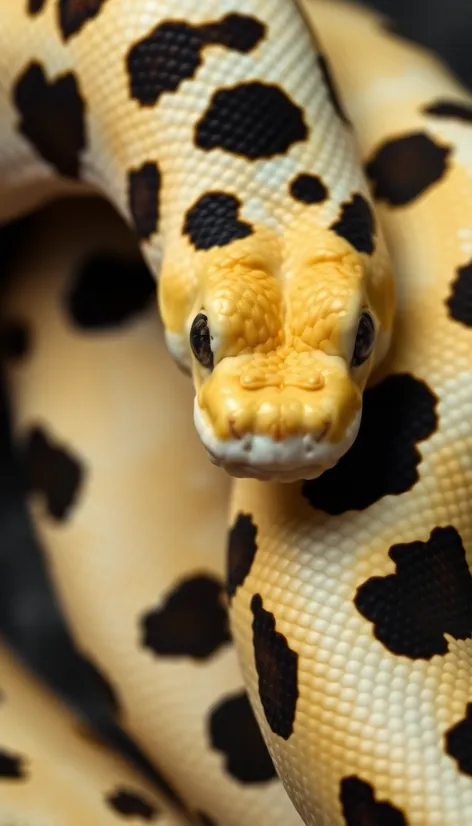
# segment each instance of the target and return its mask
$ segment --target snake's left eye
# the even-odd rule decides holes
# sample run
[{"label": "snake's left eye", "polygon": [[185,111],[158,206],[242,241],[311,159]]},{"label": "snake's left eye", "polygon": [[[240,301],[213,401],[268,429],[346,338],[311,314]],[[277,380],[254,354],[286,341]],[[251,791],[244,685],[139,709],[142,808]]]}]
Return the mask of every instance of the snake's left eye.
[{"label": "snake's left eye", "polygon": [[195,317],[190,330],[190,342],[191,348],[196,358],[203,367],[212,370],[214,364],[210,333],[207,315],[200,313]]},{"label": "snake's left eye", "polygon": [[375,325],[370,312],[364,311],[361,316],[359,322],[354,348],[351,364],[353,368],[361,365],[367,360],[371,353],[375,342]]}]

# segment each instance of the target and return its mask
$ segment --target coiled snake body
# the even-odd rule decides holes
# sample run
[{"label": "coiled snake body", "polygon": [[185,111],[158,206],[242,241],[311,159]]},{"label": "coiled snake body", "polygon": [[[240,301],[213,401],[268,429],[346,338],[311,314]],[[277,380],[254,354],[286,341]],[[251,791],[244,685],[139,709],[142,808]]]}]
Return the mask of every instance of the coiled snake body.
[{"label": "coiled snake body", "polygon": [[[69,824],[157,821],[298,826],[465,826],[472,822],[472,675],[471,478],[472,106],[471,96],[431,56],[392,34],[382,20],[350,5],[306,0],[303,7],[281,0],[178,2],[35,0],[23,5],[2,0],[0,38],[0,219],[7,221],[59,194],[106,195],[119,216],[93,198],[50,207],[29,224],[2,307],[2,338],[14,413],[14,433],[25,462],[31,511],[66,616],[80,647],[112,687],[119,721],[176,789],[185,807],[169,803],[116,758],[84,739],[69,716],[2,653],[0,721],[0,823]],[[129,223],[158,286],[162,333],[152,299],[155,287],[121,219]],[[192,383],[175,369],[165,346],[193,378],[195,434],[192,424]],[[230,488],[229,538],[224,556]]]}]

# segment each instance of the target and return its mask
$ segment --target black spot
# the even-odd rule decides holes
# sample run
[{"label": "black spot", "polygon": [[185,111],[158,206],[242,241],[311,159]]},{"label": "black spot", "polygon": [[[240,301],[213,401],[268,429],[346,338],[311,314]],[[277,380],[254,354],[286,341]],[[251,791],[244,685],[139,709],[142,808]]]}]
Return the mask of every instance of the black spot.
[{"label": "black spot", "polygon": [[411,489],[418,480],[418,467],[421,457],[416,445],[430,436],[437,426],[436,406],[437,399],[426,384],[407,374],[393,374],[364,392],[363,412],[360,430],[352,448],[344,455],[333,469],[326,471],[320,478],[302,483],[302,493],[314,507],[335,515],[351,510],[363,510],[387,495],[398,495]]},{"label": "black spot", "polygon": [[13,361],[19,361],[25,358],[29,352],[31,347],[31,333],[30,329],[26,323],[17,319],[12,319],[4,322],[0,329],[0,352],[3,357]]},{"label": "black spot", "polygon": [[250,224],[237,218],[241,202],[234,196],[223,192],[208,192],[199,198],[195,204],[187,211],[184,222],[183,231],[190,239],[194,247],[198,250],[209,249],[216,246],[223,246],[231,242],[249,236],[253,231]]},{"label": "black spot", "polygon": [[158,231],[159,209],[159,199],[161,179],[158,167],[155,163],[147,162],[140,169],[130,171],[128,175],[128,204],[135,226],[138,238],[147,239],[154,233]]},{"label": "black spot", "polygon": [[256,668],[258,675],[259,694],[268,724],[273,732],[286,740],[292,735],[298,694],[298,654],[290,648],[284,635],[274,629],[276,624],[274,615],[264,609],[260,594],[255,594],[250,602],[253,615],[253,639]]},{"label": "black spot", "polygon": [[200,26],[198,30],[203,37],[205,45],[214,44],[224,45],[229,49],[244,53],[249,53],[260,43],[266,32],[265,24],[253,16],[237,13],[231,13],[222,18],[221,21]]},{"label": "black spot", "polygon": [[54,443],[53,439],[40,427],[33,427],[25,437],[24,458],[28,491],[42,493],[45,499],[48,512],[56,521],[65,521],[73,505],[76,501],[80,489],[83,482],[84,470],[79,460],[67,449]]},{"label": "black spot", "polygon": [[98,15],[106,0],[59,0],[58,8],[59,22],[60,28],[65,42],[73,35],[80,31],[84,24]]},{"label": "black spot", "polygon": [[403,206],[411,202],[437,182],[445,173],[451,148],[441,146],[425,133],[419,132],[410,134],[385,142],[366,165],[366,172],[372,183],[374,196],[378,201],[384,201],[392,206]]},{"label": "black spot", "polygon": [[293,145],[307,138],[308,132],[301,109],[278,86],[252,81],[229,88],[224,88],[215,92],[208,108],[196,126],[195,143],[200,148],[206,150],[217,148],[252,160],[272,157],[284,153]]},{"label": "black spot", "polygon": [[18,129],[31,143],[40,156],[54,167],[62,176],[78,179],[80,171],[80,154],[85,148],[85,129],[84,112],[85,108],[74,73],[64,74],[52,82],[48,81],[40,64],[33,61],[19,79],[14,88],[14,103],[21,117]]},{"label": "black spot", "polygon": [[375,637],[395,654],[415,659],[429,659],[433,656],[446,654],[449,649],[445,633],[457,639],[467,639],[472,633],[472,578],[468,568],[461,538],[454,526],[435,528],[426,542],[418,541],[392,546],[388,553],[396,566],[396,573],[383,577],[373,577],[358,589],[354,602],[358,611],[373,624]]},{"label": "black spot", "polygon": [[466,716],[445,733],[446,751],[450,756],[456,760],[460,771],[464,774],[472,776],[472,703],[468,703],[466,709]]},{"label": "black spot", "polygon": [[217,826],[216,821],[205,813],[201,811],[197,811],[195,814],[195,820],[198,826]]},{"label": "black spot", "polygon": [[41,12],[45,6],[46,0],[27,0],[27,11],[29,15],[33,16]]},{"label": "black spot", "polygon": [[138,258],[127,260],[117,254],[104,252],[97,252],[78,264],[71,289],[64,296],[64,304],[70,320],[79,328],[89,330],[103,330],[120,326],[145,310],[155,298],[156,285],[143,260]]},{"label": "black spot", "polygon": [[242,692],[222,701],[212,710],[209,723],[210,741],[213,748],[224,753],[226,757],[226,771],[240,781],[247,784],[265,782],[277,776],[270,756],[257,723],[246,693]]},{"label": "black spot", "polygon": [[154,820],[159,813],[155,805],[150,803],[140,792],[127,788],[119,788],[115,791],[105,797],[106,800],[112,809],[125,817],[133,818],[135,817],[141,820],[146,821]]},{"label": "black spot", "polygon": [[2,288],[16,283],[17,277],[17,259],[24,249],[25,239],[34,230],[35,220],[37,220],[35,213],[30,212],[25,216],[10,221],[5,223],[0,223],[0,268]]},{"label": "black spot", "polygon": [[374,790],[371,785],[355,776],[350,776],[341,780],[340,797],[346,826],[408,826],[406,818],[400,810],[387,801],[375,801]]},{"label": "black spot", "polygon": [[374,247],[375,220],[371,206],[361,194],[357,193],[352,196],[350,201],[342,204],[341,216],[331,227],[339,236],[345,238],[357,251],[372,254]]},{"label": "black spot", "polygon": [[244,53],[250,52],[260,41],[264,35],[265,26],[254,17],[232,12],[218,21],[194,27],[186,21],[172,20],[161,23],[149,34],[131,48],[127,58],[127,66],[131,96],[145,106],[154,105],[163,93],[175,91],[183,81],[193,77],[202,62],[202,51],[204,47],[213,44],[223,45],[229,49]]},{"label": "black spot", "polygon": [[252,519],[251,514],[244,514],[240,512],[237,517],[230,531],[228,540],[227,563],[227,592],[230,598],[236,593],[237,588],[243,584],[251,569],[257,549],[256,536],[257,538],[257,528]]},{"label": "black spot", "polygon": [[216,651],[221,645],[230,641],[227,613],[224,603],[224,592],[222,584],[215,578],[207,575],[196,575],[180,582],[167,597],[163,605],[145,614],[142,620],[143,645],[158,655],[175,657],[186,656],[199,660],[206,659]]},{"label": "black spot", "polygon": [[443,118],[450,118],[472,123],[472,104],[458,101],[439,100],[422,108],[423,113]]},{"label": "black spot", "polygon": [[351,124],[344,110],[331,70],[325,57],[320,55],[318,59],[319,66],[326,84],[331,102],[334,109],[342,121],[347,124]]},{"label": "black spot", "polygon": [[321,203],[328,197],[328,191],[326,187],[319,177],[311,174],[300,174],[290,183],[290,194],[298,201],[308,204]]},{"label": "black spot", "polygon": [[25,779],[26,775],[23,757],[1,748],[0,749],[0,784],[3,779]]},{"label": "black spot", "polygon": [[457,276],[451,286],[451,293],[446,302],[449,312],[450,317],[468,327],[472,327],[472,259],[469,263],[457,269]]},{"label": "black spot", "polygon": [[81,654],[80,657],[82,670],[88,681],[93,687],[95,693],[99,699],[100,704],[103,704],[104,708],[114,716],[117,717],[120,710],[117,693],[111,684],[109,678],[104,676],[103,672],[85,655]]}]

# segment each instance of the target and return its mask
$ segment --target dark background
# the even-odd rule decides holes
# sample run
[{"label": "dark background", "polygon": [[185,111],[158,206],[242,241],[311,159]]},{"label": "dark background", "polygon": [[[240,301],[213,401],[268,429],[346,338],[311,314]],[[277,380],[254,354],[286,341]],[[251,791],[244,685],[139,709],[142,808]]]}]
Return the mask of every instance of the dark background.
[{"label": "dark background", "polygon": [[[41,676],[49,681],[72,704],[116,744],[129,750],[130,746],[112,723],[105,696],[93,671],[75,652],[49,588],[39,552],[35,545],[22,500],[19,474],[12,456],[8,434],[7,408],[4,394],[0,389],[0,632]],[[372,0],[367,4],[388,14],[394,22],[397,32],[428,46],[443,56],[453,70],[472,88],[472,0],[392,0]]]},{"label": "dark background", "polygon": [[383,12],[389,16],[396,24],[395,28],[400,33],[430,48],[442,56],[453,70],[472,88],[472,52],[471,48],[472,22],[472,0],[409,0],[364,0],[364,4]]}]

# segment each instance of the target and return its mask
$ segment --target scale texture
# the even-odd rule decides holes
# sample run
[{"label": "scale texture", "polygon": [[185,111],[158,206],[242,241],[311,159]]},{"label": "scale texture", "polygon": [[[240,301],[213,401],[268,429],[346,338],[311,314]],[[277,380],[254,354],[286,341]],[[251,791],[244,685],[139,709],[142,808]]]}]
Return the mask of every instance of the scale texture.
[{"label": "scale texture", "polygon": [[[3,653],[0,746],[0,824],[151,822],[238,826],[468,826],[472,820],[472,601],[470,500],[472,476],[472,98],[432,56],[395,35],[383,19],[339,2],[265,0],[182,2],[111,0],[32,0],[23,6],[0,0],[0,219],[11,219],[62,194],[83,197],[49,207],[23,225],[1,311],[1,341],[11,395],[15,439],[24,465],[29,507],[61,605],[79,646],[100,675],[118,721],[171,784],[182,804],[178,812],[106,751],[81,751],[72,720]],[[67,759],[69,791],[64,800],[51,792]],[[213,457],[240,479],[209,462],[201,441]],[[194,379],[179,374],[167,350]],[[114,208],[90,196],[99,191]],[[155,306],[156,279],[162,327]]]}]

